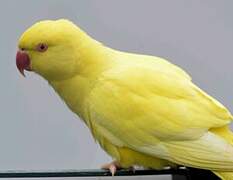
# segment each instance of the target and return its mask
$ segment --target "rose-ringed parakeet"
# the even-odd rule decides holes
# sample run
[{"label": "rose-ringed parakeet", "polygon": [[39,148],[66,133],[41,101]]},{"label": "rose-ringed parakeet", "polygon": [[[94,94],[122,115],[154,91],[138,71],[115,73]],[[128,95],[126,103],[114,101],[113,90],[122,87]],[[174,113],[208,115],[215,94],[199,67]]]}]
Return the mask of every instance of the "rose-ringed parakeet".
[{"label": "rose-ringed parakeet", "polygon": [[169,166],[181,165],[198,168],[211,170],[223,179],[233,179],[233,158],[232,133],[228,127],[232,119],[232,115],[223,105],[200,89],[191,81],[191,77],[180,68],[159,57],[129,53],[116,50],[109,48],[92,38],[71,22],[67,20],[60,20],[52,21],[48,20],[37,23],[24,32],[19,40],[16,64],[22,75],[25,70],[33,71],[42,76],[51,85],[72,111],[82,119],[89,128],[93,136],[107,153],[113,157],[114,161],[102,167],[109,169],[114,174],[118,167],[127,168],[136,165],[150,168],[159,169]]}]

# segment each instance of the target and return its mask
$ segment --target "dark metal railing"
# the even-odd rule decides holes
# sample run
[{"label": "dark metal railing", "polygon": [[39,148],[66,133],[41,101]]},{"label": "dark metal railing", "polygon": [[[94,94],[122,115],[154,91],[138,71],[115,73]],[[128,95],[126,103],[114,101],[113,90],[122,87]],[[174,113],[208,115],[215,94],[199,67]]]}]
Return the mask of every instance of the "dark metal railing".
[{"label": "dark metal railing", "polygon": [[[13,170],[10,170],[6,171],[0,171],[0,178],[38,178],[59,177],[64,177],[62,178],[69,177],[100,177],[111,176],[110,172],[106,170],[81,170],[83,171],[77,170],[63,170],[39,171]],[[176,169],[154,170],[134,170],[136,171],[128,170],[118,170],[115,176],[140,176],[155,175],[155,179],[156,179],[156,175],[171,175],[173,180],[178,180],[182,178],[182,179],[195,180],[204,179],[219,180],[219,178],[209,171],[191,168],[178,168]]]}]

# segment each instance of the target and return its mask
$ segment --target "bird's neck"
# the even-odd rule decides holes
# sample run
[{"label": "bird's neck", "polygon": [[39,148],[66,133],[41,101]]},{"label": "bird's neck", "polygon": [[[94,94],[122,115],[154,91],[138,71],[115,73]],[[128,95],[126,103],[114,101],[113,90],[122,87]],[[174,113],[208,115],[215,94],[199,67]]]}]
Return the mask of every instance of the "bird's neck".
[{"label": "bird's neck", "polygon": [[80,56],[78,60],[78,73],[74,76],[70,78],[64,80],[54,81],[49,81],[49,83],[59,95],[65,102],[71,110],[77,114],[83,119],[84,119],[86,109],[85,105],[85,101],[89,94],[93,88],[97,80],[101,77],[102,73],[114,66],[114,60],[112,60],[114,55],[114,51],[110,49],[106,48],[101,45],[94,45],[92,46],[88,46],[86,50],[83,46],[83,49],[79,51]]},{"label": "bird's neck", "polygon": [[92,84],[91,80],[88,79],[79,75],[76,76],[62,81],[57,81],[49,82],[50,84],[58,94],[61,98],[73,112],[77,114],[83,119],[84,119],[84,113],[85,109],[84,105],[86,97],[87,97],[91,90],[91,84]]},{"label": "bird's neck", "polygon": [[77,74],[83,77],[90,78],[95,78],[99,76],[102,72],[112,67],[116,63],[115,60],[115,50],[109,48],[104,46],[100,43],[92,39],[89,39],[89,43],[88,41],[80,47],[79,48],[76,52],[78,52],[77,59]]}]

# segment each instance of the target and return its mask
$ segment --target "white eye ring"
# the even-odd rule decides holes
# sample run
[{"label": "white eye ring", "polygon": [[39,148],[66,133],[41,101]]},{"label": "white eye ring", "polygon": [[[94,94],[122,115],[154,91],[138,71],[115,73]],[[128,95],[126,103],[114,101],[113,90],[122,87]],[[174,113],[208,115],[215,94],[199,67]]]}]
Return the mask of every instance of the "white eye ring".
[{"label": "white eye ring", "polygon": [[39,52],[44,52],[48,49],[48,45],[47,45],[44,43],[40,43],[36,46],[36,50]]}]

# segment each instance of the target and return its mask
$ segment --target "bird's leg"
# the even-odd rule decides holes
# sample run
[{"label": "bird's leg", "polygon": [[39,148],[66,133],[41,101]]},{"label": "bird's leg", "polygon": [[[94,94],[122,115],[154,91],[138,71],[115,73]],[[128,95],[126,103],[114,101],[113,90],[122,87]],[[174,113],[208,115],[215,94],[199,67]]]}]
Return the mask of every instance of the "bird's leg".
[{"label": "bird's leg", "polygon": [[116,161],[113,161],[113,162],[106,164],[105,164],[100,168],[104,169],[109,170],[112,175],[113,177],[115,173],[116,173],[117,169],[121,169],[121,168],[120,164]]}]

